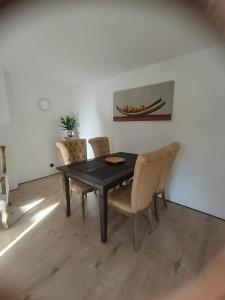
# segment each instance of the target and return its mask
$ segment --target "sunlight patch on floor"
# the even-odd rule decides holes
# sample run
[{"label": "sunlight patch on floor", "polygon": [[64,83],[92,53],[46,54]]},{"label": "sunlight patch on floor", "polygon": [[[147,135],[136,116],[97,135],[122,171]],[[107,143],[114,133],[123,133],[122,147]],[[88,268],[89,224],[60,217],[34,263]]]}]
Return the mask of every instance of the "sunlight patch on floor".
[{"label": "sunlight patch on floor", "polygon": [[42,203],[45,199],[46,198],[42,198],[42,199],[37,200],[25,205],[19,207],[20,210],[24,213],[32,209]]},{"label": "sunlight patch on floor", "polygon": [[14,246],[25,236],[38,224],[50,214],[59,204],[59,202],[58,202],[54,204],[44,209],[43,209],[32,217],[31,220],[32,224],[25,230],[15,239],[7,246],[2,250],[0,252],[0,258]]}]

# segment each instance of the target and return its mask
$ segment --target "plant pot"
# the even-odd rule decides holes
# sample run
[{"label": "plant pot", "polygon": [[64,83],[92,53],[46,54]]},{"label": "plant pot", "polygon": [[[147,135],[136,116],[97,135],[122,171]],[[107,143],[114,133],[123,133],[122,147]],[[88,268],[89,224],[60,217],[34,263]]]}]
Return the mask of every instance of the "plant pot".
[{"label": "plant pot", "polygon": [[67,130],[67,133],[68,137],[74,137],[74,131],[72,130]]}]

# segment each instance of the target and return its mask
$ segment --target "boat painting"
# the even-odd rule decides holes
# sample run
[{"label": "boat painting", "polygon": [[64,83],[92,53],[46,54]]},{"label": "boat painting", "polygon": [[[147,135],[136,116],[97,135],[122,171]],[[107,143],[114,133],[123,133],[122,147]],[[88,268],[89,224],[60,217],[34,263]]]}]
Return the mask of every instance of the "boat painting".
[{"label": "boat painting", "polygon": [[175,81],[170,81],[157,84],[140,87],[127,90],[114,92],[113,97],[113,121],[139,121],[170,120],[172,119],[173,99],[174,95],[174,91]]}]

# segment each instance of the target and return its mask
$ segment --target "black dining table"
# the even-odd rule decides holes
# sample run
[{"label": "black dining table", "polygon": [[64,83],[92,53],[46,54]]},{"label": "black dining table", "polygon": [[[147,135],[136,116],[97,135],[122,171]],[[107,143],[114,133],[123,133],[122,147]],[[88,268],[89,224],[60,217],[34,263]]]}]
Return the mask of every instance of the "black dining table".
[{"label": "black dining table", "polygon": [[[107,222],[108,214],[107,195],[109,190],[114,187],[122,183],[132,177],[134,172],[134,169],[137,157],[137,154],[121,152],[117,152],[112,154],[85,161],[75,163],[59,167],[57,169],[62,172],[63,177],[64,181],[66,198],[66,214],[68,218],[71,214],[70,205],[70,191],[69,180],[70,178],[79,180],[89,185],[98,190],[100,217],[101,240],[103,244],[107,242]],[[112,164],[106,161],[105,162],[105,158],[111,156],[121,157],[126,160],[122,163],[116,164]]]}]

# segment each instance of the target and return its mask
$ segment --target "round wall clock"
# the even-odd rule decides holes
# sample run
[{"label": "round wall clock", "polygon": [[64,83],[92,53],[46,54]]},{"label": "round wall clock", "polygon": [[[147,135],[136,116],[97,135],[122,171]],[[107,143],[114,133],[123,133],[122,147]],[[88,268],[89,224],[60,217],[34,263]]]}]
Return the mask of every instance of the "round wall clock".
[{"label": "round wall clock", "polygon": [[38,101],[38,106],[40,110],[45,111],[49,111],[51,108],[51,101],[47,98],[40,98]]}]

